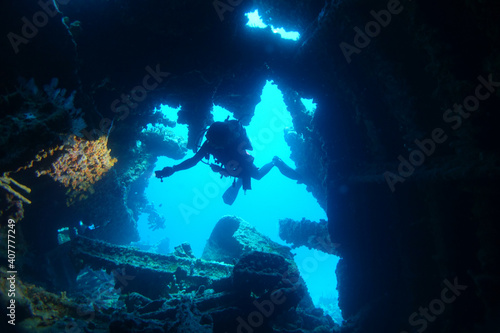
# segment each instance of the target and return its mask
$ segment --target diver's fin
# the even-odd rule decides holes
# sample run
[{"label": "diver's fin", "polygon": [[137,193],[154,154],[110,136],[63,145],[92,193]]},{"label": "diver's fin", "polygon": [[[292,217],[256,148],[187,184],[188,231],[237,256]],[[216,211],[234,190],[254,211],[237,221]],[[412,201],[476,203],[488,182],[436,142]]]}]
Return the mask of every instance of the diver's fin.
[{"label": "diver's fin", "polygon": [[224,192],[223,197],[224,203],[231,205],[233,204],[235,200],[242,185],[242,181],[239,177],[238,180],[233,184]]}]

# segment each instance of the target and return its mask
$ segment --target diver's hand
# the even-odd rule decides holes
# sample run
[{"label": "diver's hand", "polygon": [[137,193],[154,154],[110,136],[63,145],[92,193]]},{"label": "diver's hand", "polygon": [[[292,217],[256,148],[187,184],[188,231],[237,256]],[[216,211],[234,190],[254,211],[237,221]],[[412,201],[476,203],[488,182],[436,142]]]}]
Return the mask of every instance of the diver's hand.
[{"label": "diver's hand", "polygon": [[156,178],[160,178],[161,179],[165,177],[169,177],[170,176],[175,172],[173,167],[166,167],[161,170],[157,171],[155,171],[155,174]]}]

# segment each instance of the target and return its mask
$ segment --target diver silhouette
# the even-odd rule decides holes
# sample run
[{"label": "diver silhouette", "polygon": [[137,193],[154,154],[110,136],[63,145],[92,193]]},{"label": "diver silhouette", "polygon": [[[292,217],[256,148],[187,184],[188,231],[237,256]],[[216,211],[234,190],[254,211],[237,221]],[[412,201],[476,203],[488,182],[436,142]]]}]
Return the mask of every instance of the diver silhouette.
[{"label": "diver silhouette", "polygon": [[214,157],[216,163],[208,163],[213,171],[221,174],[221,177],[234,177],[235,179],[232,185],[227,189],[223,195],[224,202],[229,205],[233,204],[238,194],[240,188],[243,187],[244,191],[251,189],[251,178],[259,180],[263,177],[275,166],[279,169],[281,173],[287,177],[300,183],[302,182],[302,177],[293,169],[284,163],[279,157],[275,156],[272,161],[259,168],[254,165],[254,159],[246,150],[254,150],[244,128],[238,120],[226,120],[223,122],[214,122],[208,129],[205,136],[206,140],[194,156],[180,163],[171,167],[166,167],[161,170],[155,172],[156,177],[162,179],[170,176],[175,172],[191,168],[204,158],[206,158],[210,161],[210,154]]}]

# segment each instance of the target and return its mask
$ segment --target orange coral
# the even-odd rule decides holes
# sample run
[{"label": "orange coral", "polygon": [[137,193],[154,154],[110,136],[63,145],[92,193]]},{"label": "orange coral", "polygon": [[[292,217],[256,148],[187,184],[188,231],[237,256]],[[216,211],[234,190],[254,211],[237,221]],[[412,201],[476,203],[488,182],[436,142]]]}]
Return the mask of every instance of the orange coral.
[{"label": "orange coral", "polygon": [[[13,171],[4,172],[0,179],[0,187],[10,193],[6,195],[7,209],[0,211],[0,216],[5,213],[11,213],[11,215],[17,222],[24,218],[24,211],[23,202],[27,204],[31,204],[31,201],[24,196],[12,187],[11,184],[28,193],[32,190],[28,187],[19,183],[12,178],[11,179],[11,174],[26,170],[33,167],[34,163],[41,161],[49,156],[53,156],[56,151],[63,150],[65,146],[61,145],[50,149],[48,151],[42,150],[36,155],[34,159],[30,161],[25,165],[20,167]],[[12,214],[11,210],[16,211]]]},{"label": "orange coral", "polygon": [[40,161],[48,156],[53,156],[54,153],[59,150],[63,150],[64,149],[64,145],[60,145],[62,146],[57,146],[53,148],[50,148],[48,152],[44,150],[42,150],[36,155],[34,159],[29,162],[24,166],[19,167],[19,168],[12,172],[12,173],[16,173],[20,171],[26,170],[32,167],[34,162],[40,162]]},{"label": "orange coral", "polygon": [[[118,160],[111,157],[110,151],[107,147],[107,136],[102,136],[97,140],[91,142],[73,135],[69,137],[64,146],[66,152],[53,163],[51,169],[36,172],[36,176],[48,175],[68,188],[67,192],[68,198],[67,206],[71,205],[78,198],[80,201],[88,196],[80,192],[88,191],[93,194],[92,184],[96,183]],[[58,146],[56,149],[50,150],[49,154],[55,150],[61,150]],[[42,157],[43,155],[36,155]]]}]

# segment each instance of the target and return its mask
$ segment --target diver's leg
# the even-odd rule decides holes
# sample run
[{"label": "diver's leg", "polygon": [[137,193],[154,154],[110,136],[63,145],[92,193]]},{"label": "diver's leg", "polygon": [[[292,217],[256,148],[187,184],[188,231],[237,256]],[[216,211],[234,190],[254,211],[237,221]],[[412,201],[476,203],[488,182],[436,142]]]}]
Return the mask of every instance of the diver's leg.
[{"label": "diver's leg", "polygon": [[302,177],[298,172],[289,166],[284,163],[279,157],[275,156],[273,160],[274,165],[276,165],[282,174],[291,179],[294,180],[298,181],[298,183],[302,183],[303,182]]},{"label": "diver's leg", "polygon": [[257,172],[252,172],[252,178],[259,180],[265,176],[274,166],[276,164],[273,162],[269,162],[271,163],[266,164],[257,170]]},{"label": "diver's leg", "polygon": [[242,185],[242,181],[239,177],[236,182],[229,187],[224,193],[223,196],[223,202],[229,205],[232,205],[234,202]]}]

